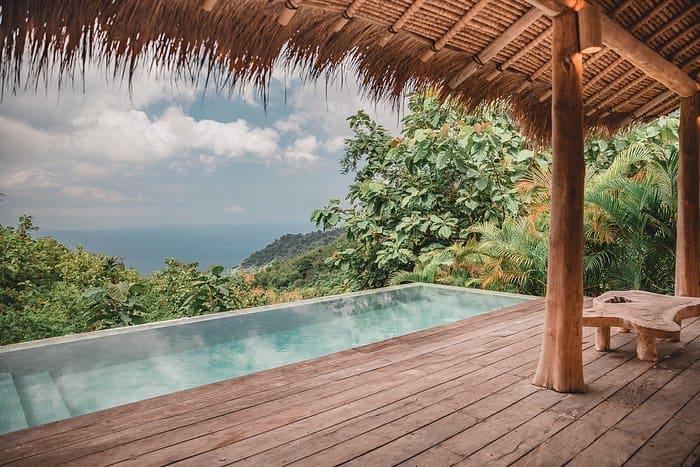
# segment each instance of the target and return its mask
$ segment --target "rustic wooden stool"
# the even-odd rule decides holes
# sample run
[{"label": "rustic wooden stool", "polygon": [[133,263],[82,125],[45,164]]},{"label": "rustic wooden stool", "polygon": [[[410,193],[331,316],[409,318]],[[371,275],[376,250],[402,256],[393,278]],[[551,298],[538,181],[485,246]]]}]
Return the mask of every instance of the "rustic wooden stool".
[{"label": "rustic wooden stool", "polygon": [[619,327],[627,329],[634,329],[637,335],[637,355],[640,360],[653,361],[657,360],[656,338],[666,338],[678,341],[680,337],[681,321],[686,318],[700,316],[700,298],[688,297],[677,297],[658,294],[642,291],[635,290],[631,291],[613,291],[607,292],[593,299],[593,307],[583,310],[583,326],[590,327],[596,327],[595,348],[599,351],[608,351],[610,347],[610,327]]}]

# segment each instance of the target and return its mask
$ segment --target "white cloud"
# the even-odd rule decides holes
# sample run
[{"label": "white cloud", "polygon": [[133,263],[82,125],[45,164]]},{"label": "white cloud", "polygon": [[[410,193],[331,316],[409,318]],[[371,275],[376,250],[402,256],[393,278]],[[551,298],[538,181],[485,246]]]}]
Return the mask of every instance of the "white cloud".
[{"label": "white cloud", "polygon": [[60,193],[63,196],[74,199],[97,200],[112,203],[139,201],[143,200],[143,196],[140,194],[133,196],[128,196],[117,191],[107,190],[101,188],[89,186],[68,186],[61,188]]},{"label": "white cloud", "polygon": [[322,145],[327,153],[335,153],[343,149],[345,144],[345,138],[341,136],[338,136],[327,140],[322,143]]},{"label": "white cloud", "polygon": [[314,152],[318,145],[317,138],[313,135],[310,136],[296,139],[293,144],[286,149],[284,155],[287,161],[293,165],[305,165],[314,164],[320,159]]},{"label": "white cloud", "polygon": [[8,188],[13,188],[25,185],[29,185],[37,187],[49,187],[57,185],[56,175],[51,172],[40,168],[37,169],[32,169],[22,170],[12,173],[6,175],[0,176],[0,187],[5,189]]},{"label": "white cloud", "polygon": [[244,208],[237,205],[232,205],[234,206],[230,206],[223,209],[223,212],[227,214],[237,214],[245,212]]}]

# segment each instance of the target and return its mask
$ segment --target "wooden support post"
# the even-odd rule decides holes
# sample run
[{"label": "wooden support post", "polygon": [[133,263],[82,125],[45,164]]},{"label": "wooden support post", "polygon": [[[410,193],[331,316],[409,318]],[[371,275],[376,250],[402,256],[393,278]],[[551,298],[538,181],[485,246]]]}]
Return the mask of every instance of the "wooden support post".
[{"label": "wooden support post", "polygon": [[552,179],[552,200],[549,242],[546,306],[543,339],[538,367],[533,384],[561,392],[584,392],[582,352],[583,268],[583,197],[585,165],[583,151],[582,55],[579,51],[577,32],[577,18],[574,10],[568,10],[553,18],[552,59],[552,144],[553,156]]},{"label": "wooden support post", "polygon": [[693,97],[681,98],[681,107],[679,137],[678,200],[677,236],[676,247],[675,294],[679,296],[691,296],[700,297],[700,146],[700,93],[696,93]]}]

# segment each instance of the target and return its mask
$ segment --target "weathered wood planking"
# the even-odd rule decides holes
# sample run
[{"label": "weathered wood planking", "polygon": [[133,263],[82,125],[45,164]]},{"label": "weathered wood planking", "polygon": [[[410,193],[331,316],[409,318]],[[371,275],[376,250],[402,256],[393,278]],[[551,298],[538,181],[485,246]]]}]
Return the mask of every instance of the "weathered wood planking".
[{"label": "weathered wood planking", "polygon": [[172,462],[184,465],[323,465],[341,463],[360,465],[485,465],[557,463],[618,465],[624,463],[691,464],[698,458],[700,439],[700,319],[685,320],[681,343],[659,342],[660,363],[636,360],[634,333],[612,334],[612,353],[595,352],[593,330],[584,330],[582,356],[588,391],[584,394],[561,394],[531,385],[536,366],[543,321],[543,300],[537,301],[390,340],[288,366],[0,436],[0,464],[21,465],[107,465],[159,465]]}]

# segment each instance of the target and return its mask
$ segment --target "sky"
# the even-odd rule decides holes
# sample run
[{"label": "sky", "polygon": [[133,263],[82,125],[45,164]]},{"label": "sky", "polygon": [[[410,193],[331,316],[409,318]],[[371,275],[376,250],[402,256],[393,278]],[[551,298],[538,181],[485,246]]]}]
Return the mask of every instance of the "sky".
[{"label": "sky", "polygon": [[0,202],[0,225],[15,225],[19,216],[28,213],[42,230],[109,229],[171,225],[256,224],[299,224],[308,220],[312,211],[325,205],[330,198],[343,198],[351,178],[339,173],[339,161],[343,148],[343,139],[349,135],[346,118],[362,108],[396,135],[399,131],[399,114],[386,103],[377,103],[362,97],[352,75],[330,82],[304,83],[294,71],[274,70],[266,108],[250,88],[231,96],[175,84],[166,77],[157,79],[141,71],[135,75],[132,94],[125,83],[107,81],[103,70],[87,68],[84,91],[82,85],[58,87],[54,78],[47,89],[8,94],[0,101],[0,192],[6,195]]}]

